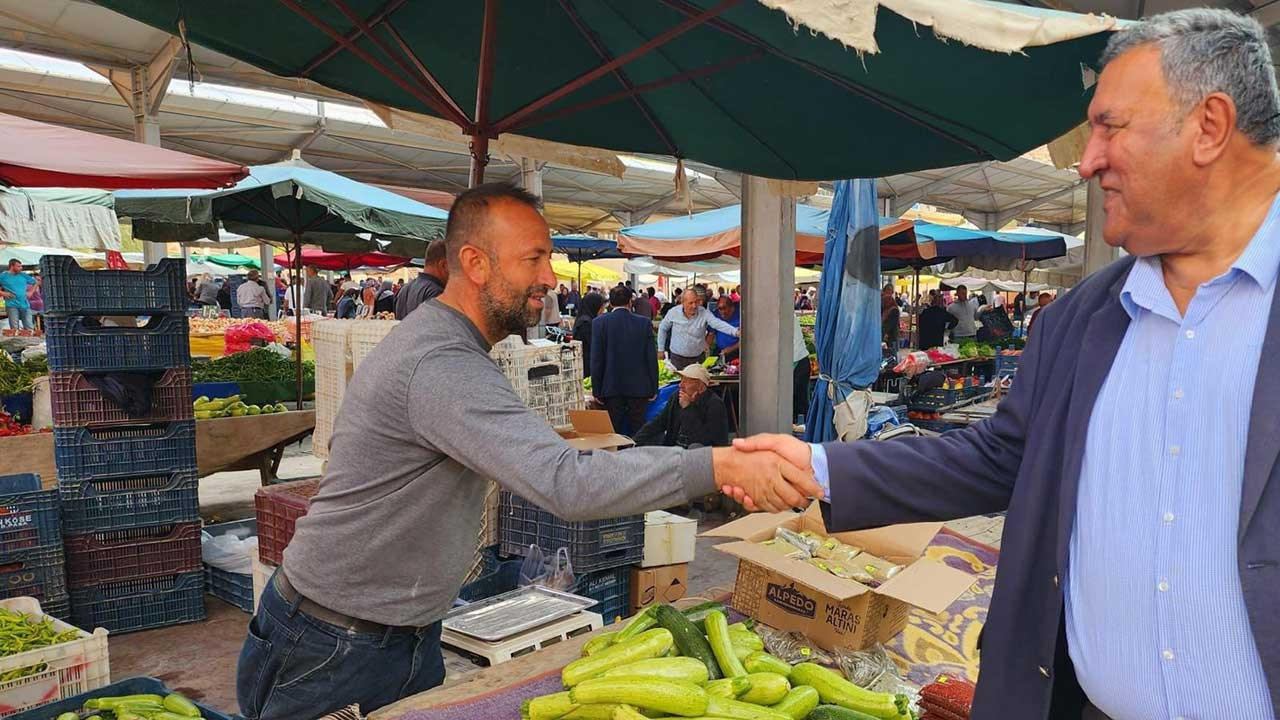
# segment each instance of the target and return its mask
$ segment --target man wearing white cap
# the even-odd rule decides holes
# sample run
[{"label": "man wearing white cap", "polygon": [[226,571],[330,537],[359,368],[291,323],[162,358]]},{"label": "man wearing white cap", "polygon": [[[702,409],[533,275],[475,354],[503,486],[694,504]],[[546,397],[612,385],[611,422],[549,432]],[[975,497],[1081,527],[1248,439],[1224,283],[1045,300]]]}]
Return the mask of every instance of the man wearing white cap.
[{"label": "man wearing white cap", "polygon": [[725,404],[716,394],[707,392],[711,377],[704,366],[694,363],[677,372],[682,376],[678,396],[670,400],[658,417],[646,424],[634,438],[637,445],[645,446],[715,447],[729,445],[729,429]]}]

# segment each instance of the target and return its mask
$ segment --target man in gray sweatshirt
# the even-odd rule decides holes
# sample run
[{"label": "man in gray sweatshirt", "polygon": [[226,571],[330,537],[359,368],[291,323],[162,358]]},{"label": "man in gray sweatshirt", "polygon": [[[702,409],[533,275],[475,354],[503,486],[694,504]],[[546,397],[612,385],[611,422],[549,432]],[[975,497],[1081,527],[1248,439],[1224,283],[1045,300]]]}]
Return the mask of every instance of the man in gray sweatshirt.
[{"label": "man in gray sweatshirt", "polygon": [[809,470],[803,472],[770,453],[743,453],[730,448],[638,448],[617,452],[578,452],[522,403],[487,353],[493,342],[520,333],[539,316],[546,293],[553,283],[550,234],[534,196],[503,183],[467,190],[452,206],[446,234],[450,279],[442,296],[424,303],[387,336],[351,379],[331,443],[326,474],[251,622],[239,662],[237,688],[241,713],[249,720],[315,717],[357,702],[365,713],[444,681],[439,622],[454,600],[475,553],[488,478],[569,521],[609,518],[677,505],[728,485],[743,488],[762,510],[783,510],[822,495]]}]

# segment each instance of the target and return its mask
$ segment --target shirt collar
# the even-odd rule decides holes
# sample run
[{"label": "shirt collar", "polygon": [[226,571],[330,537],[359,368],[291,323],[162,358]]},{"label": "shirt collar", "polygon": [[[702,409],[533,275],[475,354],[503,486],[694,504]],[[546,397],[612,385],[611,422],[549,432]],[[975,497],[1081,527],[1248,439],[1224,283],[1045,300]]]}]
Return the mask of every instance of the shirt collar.
[{"label": "shirt collar", "polygon": [[1274,200],[1266,216],[1245,250],[1232,265],[1232,269],[1237,269],[1250,276],[1263,290],[1269,290],[1277,278],[1277,269],[1280,264],[1280,193]]}]

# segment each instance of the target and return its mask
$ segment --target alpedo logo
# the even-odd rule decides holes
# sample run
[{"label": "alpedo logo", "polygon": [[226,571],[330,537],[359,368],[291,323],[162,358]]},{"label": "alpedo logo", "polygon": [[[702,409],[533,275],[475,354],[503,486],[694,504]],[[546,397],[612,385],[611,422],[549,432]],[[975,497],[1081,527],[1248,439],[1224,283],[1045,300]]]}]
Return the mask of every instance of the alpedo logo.
[{"label": "alpedo logo", "polygon": [[785,586],[769,583],[767,587],[766,597],[769,602],[787,612],[811,619],[815,618],[816,606],[815,601],[797,590],[794,583]]}]

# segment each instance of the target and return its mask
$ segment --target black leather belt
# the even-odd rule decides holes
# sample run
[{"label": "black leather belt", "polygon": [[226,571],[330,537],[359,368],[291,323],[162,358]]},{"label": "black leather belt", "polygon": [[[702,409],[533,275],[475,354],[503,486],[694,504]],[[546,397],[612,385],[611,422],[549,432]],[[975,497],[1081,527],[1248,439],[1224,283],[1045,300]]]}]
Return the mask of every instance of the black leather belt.
[{"label": "black leather belt", "polygon": [[292,606],[296,601],[298,609],[313,618],[339,627],[352,632],[372,634],[384,634],[389,631],[396,632],[415,633],[420,629],[412,626],[390,626],[357,618],[329,609],[302,596],[291,584],[281,567],[274,575],[275,588],[286,603]]}]

